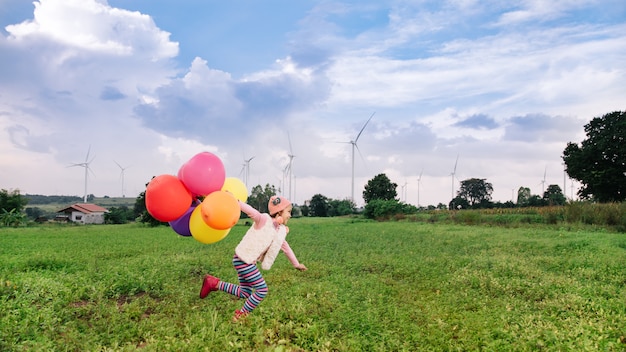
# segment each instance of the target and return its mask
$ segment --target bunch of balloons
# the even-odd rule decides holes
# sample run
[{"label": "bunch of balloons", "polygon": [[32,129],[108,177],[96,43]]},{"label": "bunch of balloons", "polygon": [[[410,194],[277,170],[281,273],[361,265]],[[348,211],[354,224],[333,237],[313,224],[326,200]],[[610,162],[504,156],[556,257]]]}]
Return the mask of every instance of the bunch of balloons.
[{"label": "bunch of balloons", "polygon": [[239,179],[225,176],[225,169],[221,160],[213,154],[208,152],[201,152],[182,165],[178,172],[177,176],[165,174],[154,177],[147,186],[145,196],[147,211],[156,219],[163,222],[168,222],[174,231],[181,236],[190,236],[202,243],[208,244],[217,242],[225,238],[232,228],[238,221],[241,213],[238,201],[246,202],[248,196],[246,186]]}]

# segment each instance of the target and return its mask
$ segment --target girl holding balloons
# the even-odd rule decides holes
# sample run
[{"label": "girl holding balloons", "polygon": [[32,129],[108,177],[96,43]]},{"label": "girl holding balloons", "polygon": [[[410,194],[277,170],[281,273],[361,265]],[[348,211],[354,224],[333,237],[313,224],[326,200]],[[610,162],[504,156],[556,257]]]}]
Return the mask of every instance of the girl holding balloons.
[{"label": "girl holding balloons", "polygon": [[270,269],[278,253],[282,250],[295,268],[303,272],[308,268],[299,262],[286,240],[286,236],[289,230],[286,225],[291,217],[292,205],[288,199],[278,196],[272,196],[268,203],[269,214],[261,213],[246,203],[239,201],[240,209],[252,219],[254,223],[244,236],[236,248],[232,263],[238,275],[239,285],[222,281],[214,276],[206,275],[200,293],[200,298],[205,298],[210,292],[220,290],[246,300],[243,307],[235,311],[233,321],[237,321],[246,316],[258,306],[265,297],[268,291],[267,285],[257,266],[257,262],[261,262],[261,268],[265,270]]}]

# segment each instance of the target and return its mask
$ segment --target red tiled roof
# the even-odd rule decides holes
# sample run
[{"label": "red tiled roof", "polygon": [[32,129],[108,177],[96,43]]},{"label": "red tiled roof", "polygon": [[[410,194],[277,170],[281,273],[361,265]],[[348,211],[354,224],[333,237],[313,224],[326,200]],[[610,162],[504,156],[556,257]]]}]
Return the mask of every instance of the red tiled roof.
[{"label": "red tiled roof", "polygon": [[72,205],[57,212],[64,212],[71,209],[79,211],[86,214],[90,213],[99,212],[108,212],[108,210],[107,209],[94,204],[82,203],[79,203]]}]

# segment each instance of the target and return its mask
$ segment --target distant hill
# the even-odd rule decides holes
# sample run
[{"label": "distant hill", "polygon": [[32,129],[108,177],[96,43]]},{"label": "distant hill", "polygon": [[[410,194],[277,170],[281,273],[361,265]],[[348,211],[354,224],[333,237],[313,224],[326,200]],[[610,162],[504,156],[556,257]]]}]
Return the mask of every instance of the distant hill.
[{"label": "distant hill", "polygon": [[[29,201],[25,208],[34,207],[45,209],[46,211],[53,212],[72,204],[83,202],[83,198],[76,196],[63,196],[53,195],[49,196],[45,195],[35,195],[27,194],[23,196]],[[127,206],[125,207],[133,208],[137,198],[122,197],[90,197],[87,203],[95,204],[106,208]]]}]

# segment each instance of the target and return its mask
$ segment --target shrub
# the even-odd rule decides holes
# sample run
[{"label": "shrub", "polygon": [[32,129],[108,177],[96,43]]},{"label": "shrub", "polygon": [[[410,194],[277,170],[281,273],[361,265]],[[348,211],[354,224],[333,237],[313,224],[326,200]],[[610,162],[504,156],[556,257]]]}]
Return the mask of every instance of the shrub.
[{"label": "shrub", "polygon": [[395,199],[389,200],[374,199],[367,203],[364,209],[363,213],[366,218],[373,219],[388,219],[397,214],[404,214],[404,205]]}]

